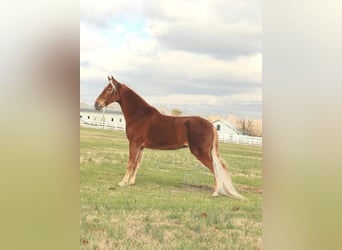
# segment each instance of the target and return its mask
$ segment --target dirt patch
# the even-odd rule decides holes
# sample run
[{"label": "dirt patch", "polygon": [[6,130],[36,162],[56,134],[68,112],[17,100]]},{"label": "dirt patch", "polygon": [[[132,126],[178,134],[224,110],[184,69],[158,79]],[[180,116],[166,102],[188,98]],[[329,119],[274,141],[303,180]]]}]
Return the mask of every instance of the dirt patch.
[{"label": "dirt patch", "polygon": [[187,184],[184,184],[184,187],[185,185],[187,191],[195,192],[200,191],[213,191],[213,187],[212,187],[205,185],[188,184]]},{"label": "dirt patch", "polygon": [[243,190],[243,191],[255,193],[262,194],[263,192],[263,191],[261,187],[257,187],[244,185],[237,185],[239,190]]},{"label": "dirt patch", "polygon": [[260,178],[260,174],[254,173],[250,173],[246,174],[242,173],[236,173],[238,174],[234,174],[234,176],[240,176],[250,178]]}]

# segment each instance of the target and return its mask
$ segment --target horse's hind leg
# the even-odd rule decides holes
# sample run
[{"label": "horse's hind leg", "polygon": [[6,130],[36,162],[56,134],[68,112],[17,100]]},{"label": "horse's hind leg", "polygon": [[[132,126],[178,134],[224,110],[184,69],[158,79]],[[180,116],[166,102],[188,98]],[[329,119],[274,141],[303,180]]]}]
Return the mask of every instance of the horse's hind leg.
[{"label": "horse's hind leg", "polygon": [[211,151],[208,146],[208,149],[201,148],[199,147],[195,147],[190,145],[190,150],[193,155],[212,172],[214,176],[214,191],[212,196],[218,196],[218,188],[216,179],[214,171],[213,160],[212,161]]}]

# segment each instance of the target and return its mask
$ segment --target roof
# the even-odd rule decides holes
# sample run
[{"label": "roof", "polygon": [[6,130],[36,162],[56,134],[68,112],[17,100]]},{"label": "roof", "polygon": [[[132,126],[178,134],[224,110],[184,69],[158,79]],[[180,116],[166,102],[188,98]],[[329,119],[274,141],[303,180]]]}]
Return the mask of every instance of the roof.
[{"label": "roof", "polygon": [[[95,108],[87,107],[80,107],[80,112],[98,113],[102,113],[104,111],[100,110],[102,111],[95,110]],[[122,111],[117,109],[109,109],[107,108],[104,113],[107,114],[118,114],[122,115]]]},{"label": "roof", "polygon": [[231,123],[228,121],[220,120],[216,120],[211,123],[220,122],[229,127],[233,130],[237,132],[238,133],[243,133],[243,131],[235,126]]}]

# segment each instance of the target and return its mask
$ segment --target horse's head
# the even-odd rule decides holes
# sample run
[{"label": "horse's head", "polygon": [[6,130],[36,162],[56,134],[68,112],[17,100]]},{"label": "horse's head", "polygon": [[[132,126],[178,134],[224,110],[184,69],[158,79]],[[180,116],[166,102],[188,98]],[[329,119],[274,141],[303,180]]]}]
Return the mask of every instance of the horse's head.
[{"label": "horse's head", "polygon": [[96,110],[100,110],[104,107],[105,107],[114,102],[117,102],[119,99],[119,95],[118,91],[121,86],[121,84],[112,77],[114,76],[109,77],[108,75],[108,79],[109,83],[106,86],[102,92],[98,97],[95,102],[94,106]]}]

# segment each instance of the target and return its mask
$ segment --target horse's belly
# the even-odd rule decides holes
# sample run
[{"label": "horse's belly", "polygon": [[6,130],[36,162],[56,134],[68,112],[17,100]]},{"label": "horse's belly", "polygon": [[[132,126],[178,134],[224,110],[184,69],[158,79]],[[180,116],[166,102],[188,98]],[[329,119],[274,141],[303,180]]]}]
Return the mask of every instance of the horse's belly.
[{"label": "horse's belly", "polygon": [[181,123],[175,123],[176,120],[173,116],[171,120],[168,118],[162,122],[154,124],[147,129],[146,136],[145,147],[153,149],[164,149],[168,150],[183,148],[187,147],[188,143],[186,127]]},{"label": "horse's belly", "polygon": [[187,148],[188,146],[189,145],[185,142],[169,142],[161,140],[156,140],[158,141],[148,142],[143,146],[146,148],[154,149],[169,150],[173,150],[183,148]]},{"label": "horse's belly", "polygon": [[153,149],[162,150],[175,150],[179,149],[186,148],[189,146],[187,145],[176,146],[170,145],[172,146],[158,146],[160,147],[150,146],[151,147],[146,146],[145,148]]}]

